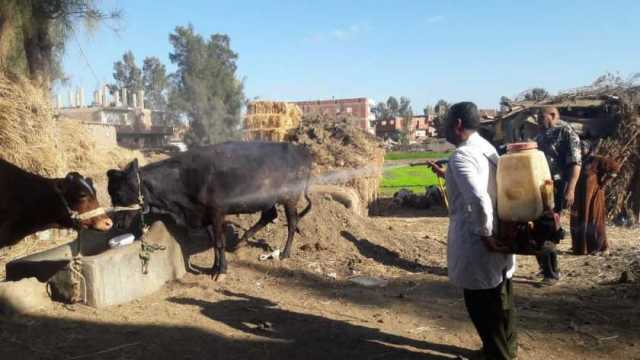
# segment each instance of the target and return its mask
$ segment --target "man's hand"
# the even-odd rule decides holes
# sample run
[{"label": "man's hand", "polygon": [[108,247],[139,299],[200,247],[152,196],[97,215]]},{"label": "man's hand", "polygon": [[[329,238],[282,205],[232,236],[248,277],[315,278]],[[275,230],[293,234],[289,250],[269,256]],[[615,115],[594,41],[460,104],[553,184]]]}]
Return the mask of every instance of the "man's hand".
[{"label": "man's hand", "polygon": [[575,197],[575,190],[579,177],[581,170],[581,166],[574,164],[571,168],[571,174],[568,181],[564,194],[564,209],[568,209],[571,210],[573,206]]},{"label": "man's hand", "polygon": [[575,189],[574,189],[567,187],[564,194],[564,208],[567,209],[571,210],[573,206],[575,198]]},{"label": "man's hand", "polygon": [[445,171],[444,167],[438,165],[433,161],[431,160],[427,160],[426,163],[427,165],[438,177],[443,178],[445,177]]},{"label": "man's hand", "polygon": [[510,249],[505,245],[501,243],[496,239],[492,236],[481,236],[481,239],[489,251],[493,252],[508,253],[510,252]]}]

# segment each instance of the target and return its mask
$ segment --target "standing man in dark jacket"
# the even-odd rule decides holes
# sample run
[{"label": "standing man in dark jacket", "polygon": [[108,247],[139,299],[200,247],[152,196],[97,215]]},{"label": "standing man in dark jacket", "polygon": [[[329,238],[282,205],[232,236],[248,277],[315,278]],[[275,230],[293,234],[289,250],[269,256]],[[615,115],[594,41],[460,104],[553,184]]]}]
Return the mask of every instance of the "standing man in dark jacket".
[{"label": "standing man in dark jacket", "polygon": [[[581,153],[580,138],[570,125],[560,119],[558,109],[554,107],[545,107],[538,113],[538,121],[541,131],[536,138],[539,150],[543,151],[548,161],[555,188],[555,211],[561,213],[565,208],[570,210],[573,206],[576,186],[581,171]],[[543,283],[554,284],[560,277],[556,250],[547,250],[544,254],[537,257],[538,262],[542,270],[544,278]]]}]

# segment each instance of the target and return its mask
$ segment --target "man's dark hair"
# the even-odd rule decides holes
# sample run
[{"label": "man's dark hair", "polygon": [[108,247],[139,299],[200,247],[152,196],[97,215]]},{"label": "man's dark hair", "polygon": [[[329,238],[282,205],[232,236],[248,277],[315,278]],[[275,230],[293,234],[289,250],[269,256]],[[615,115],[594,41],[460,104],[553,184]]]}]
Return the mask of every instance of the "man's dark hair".
[{"label": "man's dark hair", "polygon": [[451,106],[448,110],[448,120],[450,127],[458,119],[460,119],[464,128],[468,130],[478,130],[480,126],[480,115],[476,105],[472,102],[460,102]]}]

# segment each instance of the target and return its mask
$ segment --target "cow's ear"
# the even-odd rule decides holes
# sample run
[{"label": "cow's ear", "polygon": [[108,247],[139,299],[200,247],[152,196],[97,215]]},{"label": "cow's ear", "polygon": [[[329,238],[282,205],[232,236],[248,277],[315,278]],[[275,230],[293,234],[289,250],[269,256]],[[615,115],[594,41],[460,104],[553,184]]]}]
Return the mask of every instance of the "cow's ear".
[{"label": "cow's ear", "polygon": [[91,188],[95,190],[95,188],[92,178],[88,177],[84,179],[86,180],[85,181],[89,184]]},{"label": "cow's ear", "polygon": [[107,176],[109,179],[119,177],[121,176],[122,172],[118,170],[112,169],[111,169],[107,171]]},{"label": "cow's ear", "polygon": [[66,181],[72,181],[80,177],[83,177],[77,172],[70,172],[66,175],[65,180]]},{"label": "cow's ear", "polygon": [[57,187],[60,192],[64,193],[68,192],[67,191],[75,181],[76,177],[75,173],[71,172],[65,176],[65,178],[58,185]]},{"label": "cow's ear", "polygon": [[138,159],[136,158],[128,164],[124,171],[126,173],[136,173],[138,170]]},{"label": "cow's ear", "polygon": [[65,177],[63,182],[62,183],[62,184],[64,188],[63,190],[65,190],[71,186],[78,178],[80,175],[79,173],[75,172],[69,172]]}]

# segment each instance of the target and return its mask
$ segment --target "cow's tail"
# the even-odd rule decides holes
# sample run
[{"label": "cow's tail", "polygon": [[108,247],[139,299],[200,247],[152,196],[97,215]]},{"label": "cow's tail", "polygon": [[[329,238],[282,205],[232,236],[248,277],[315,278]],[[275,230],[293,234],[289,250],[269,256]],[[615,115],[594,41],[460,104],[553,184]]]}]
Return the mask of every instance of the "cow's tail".
[{"label": "cow's tail", "polygon": [[306,188],[305,187],[304,197],[308,204],[300,213],[298,218],[299,220],[309,213],[312,207],[312,203],[309,196],[308,191],[308,184]]},{"label": "cow's tail", "polygon": [[[307,205],[299,214],[298,217],[298,221],[302,219],[303,217],[309,213],[312,207],[312,203],[310,198],[309,195],[309,181],[308,179],[305,188],[304,193],[304,197],[308,204]],[[303,235],[300,230],[298,226],[296,226],[296,232],[301,235]]]}]

